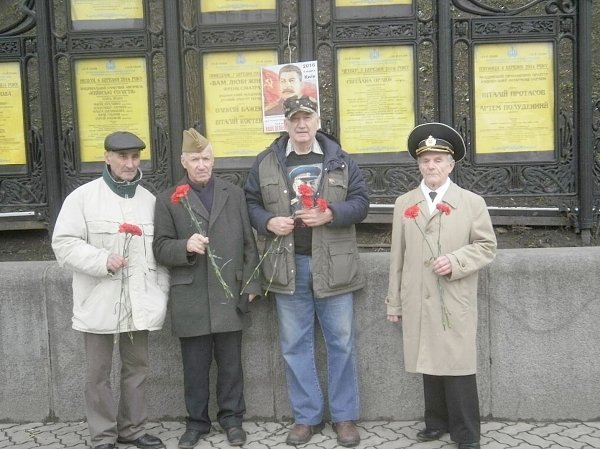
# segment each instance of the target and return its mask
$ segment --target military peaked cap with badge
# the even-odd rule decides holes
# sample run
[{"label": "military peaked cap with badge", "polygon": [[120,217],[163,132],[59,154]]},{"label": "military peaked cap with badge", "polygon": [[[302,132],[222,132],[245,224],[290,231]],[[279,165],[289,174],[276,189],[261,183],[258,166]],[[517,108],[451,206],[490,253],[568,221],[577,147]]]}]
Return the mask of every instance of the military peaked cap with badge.
[{"label": "military peaked cap with badge", "polygon": [[106,151],[113,151],[138,150],[143,150],[146,146],[144,142],[140,138],[134,134],[130,132],[124,131],[118,131],[110,134],[106,137],[104,143],[104,147]]},{"label": "military peaked cap with badge", "polygon": [[202,135],[194,128],[192,128],[183,131],[182,149],[182,153],[199,153],[205,150],[210,143],[207,138]]},{"label": "military peaked cap with badge", "polygon": [[464,157],[466,150],[465,144],[461,135],[453,128],[445,124],[436,122],[422,124],[417,126],[409,133],[408,140],[408,150],[411,156],[416,159],[421,154],[425,152],[434,152],[447,153],[452,155],[455,161],[459,161]]},{"label": "military peaked cap with badge", "polygon": [[317,103],[315,99],[305,95],[300,97],[296,96],[293,96],[286,99],[283,104],[284,114],[287,119],[290,119],[296,113],[301,111],[309,113],[318,113],[318,107]]},{"label": "military peaked cap with badge", "polygon": [[302,165],[293,168],[290,172],[289,176],[293,179],[300,175],[305,175],[300,178],[317,178],[321,174],[321,170],[319,167],[311,165]]}]

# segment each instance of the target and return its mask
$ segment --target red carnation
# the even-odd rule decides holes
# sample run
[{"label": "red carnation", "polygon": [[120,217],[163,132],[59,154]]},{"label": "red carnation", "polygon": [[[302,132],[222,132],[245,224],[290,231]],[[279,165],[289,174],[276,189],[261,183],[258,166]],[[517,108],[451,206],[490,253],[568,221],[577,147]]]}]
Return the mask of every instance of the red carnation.
[{"label": "red carnation", "polygon": [[313,192],[312,187],[308,184],[300,184],[298,187],[298,193],[303,197],[311,197],[313,196]]},{"label": "red carnation", "polygon": [[404,217],[410,219],[416,219],[420,213],[420,209],[417,203],[415,205],[408,207],[404,212]]},{"label": "red carnation", "polygon": [[187,197],[187,195],[190,189],[190,187],[188,184],[185,184],[177,186],[174,192],[171,196],[171,203],[175,204],[179,204],[183,198]]},{"label": "red carnation", "polygon": [[301,201],[302,207],[306,209],[314,207],[313,206],[313,201],[312,197],[301,196]]},{"label": "red carnation", "polygon": [[451,211],[451,208],[445,203],[439,203],[436,205],[436,209],[442,213],[446,215],[449,215]]},{"label": "red carnation", "polygon": [[134,224],[125,223],[121,224],[120,224],[118,232],[123,233],[130,234],[138,236],[142,236],[142,229],[138,226]]},{"label": "red carnation", "polygon": [[316,203],[320,211],[323,213],[327,210],[328,206],[328,202],[326,199],[322,198],[318,198],[316,201]]}]

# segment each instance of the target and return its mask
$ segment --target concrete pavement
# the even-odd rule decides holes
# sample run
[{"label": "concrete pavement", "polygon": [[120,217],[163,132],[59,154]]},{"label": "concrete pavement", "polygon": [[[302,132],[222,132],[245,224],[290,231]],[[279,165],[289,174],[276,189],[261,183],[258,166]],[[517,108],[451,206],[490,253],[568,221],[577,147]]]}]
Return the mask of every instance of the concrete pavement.
[{"label": "concrete pavement", "polygon": [[[482,432],[481,445],[484,449],[525,448],[551,449],[568,448],[574,449],[600,448],[600,422],[564,422],[540,423],[497,421],[482,422]],[[87,426],[85,422],[72,422],[70,423],[54,423],[0,424],[0,448],[22,449],[37,448],[62,449],[81,449],[89,447]],[[441,441],[423,443],[417,442],[416,435],[423,425],[420,421],[368,421],[358,423],[362,439],[359,449],[395,449],[399,448],[432,449],[457,448],[446,434]],[[248,439],[243,449],[288,449],[292,447],[285,444],[289,423],[272,422],[245,422],[244,427],[248,434]],[[165,421],[151,423],[147,426],[148,432],[161,438],[168,449],[177,449],[178,438],[183,433],[185,426],[182,422]],[[332,427],[327,425],[321,434],[315,435],[310,443],[298,447],[327,449],[338,447]],[[206,438],[200,441],[196,448],[230,448],[223,433],[216,427]],[[119,445],[119,449],[136,449],[132,446]]]}]

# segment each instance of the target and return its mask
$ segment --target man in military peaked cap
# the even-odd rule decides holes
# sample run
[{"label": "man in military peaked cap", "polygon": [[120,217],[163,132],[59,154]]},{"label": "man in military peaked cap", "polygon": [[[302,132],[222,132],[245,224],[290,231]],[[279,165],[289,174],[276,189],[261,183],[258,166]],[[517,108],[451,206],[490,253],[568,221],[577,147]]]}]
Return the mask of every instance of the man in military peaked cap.
[{"label": "man in military peaked cap", "polygon": [[[85,388],[85,409],[92,446],[96,449],[112,449],[117,442],[134,445],[142,449],[155,449],[165,447],[159,439],[144,432],[147,417],[144,385],[148,369],[148,331],[161,329],[166,313],[168,277],[167,270],[157,265],[153,256],[147,249],[151,245],[153,224],[155,200],[154,195],[141,186],[140,152],[146,145],[139,137],[129,131],[117,131],[106,136],[104,143],[106,164],[101,177],[74,190],[64,201],[53,232],[52,246],[59,264],[73,270],[73,328],[83,333],[87,365]],[[121,362],[120,399],[115,403],[111,386],[113,340],[118,341]],[[144,289],[129,287],[143,285]],[[123,249],[128,240],[127,251]]]},{"label": "man in military peaked cap", "polygon": [[460,449],[479,449],[480,421],[476,376],[477,291],[478,271],[495,259],[496,240],[490,217],[483,198],[454,184],[449,177],[456,162],[465,156],[465,144],[459,133],[449,126],[441,123],[425,123],[414,128],[408,136],[408,151],[416,159],[423,179],[417,188],[399,197],[395,202],[390,259],[389,287],[386,299],[388,322],[402,322],[405,368],[408,372],[421,373],[423,377],[425,406],[425,429],[416,434],[421,441],[437,440],[447,431]]},{"label": "man in military peaked cap", "polygon": [[[208,411],[210,366],[214,357],[217,363],[217,401],[219,408],[217,418],[231,445],[242,445],[246,440],[246,434],[241,425],[245,411],[241,352],[243,317],[248,310],[248,304],[260,291],[260,281],[252,276],[259,259],[242,189],[213,175],[214,155],[211,143],[194,128],[183,131],[181,162],[187,173],[178,185],[158,195],[155,219],[155,237],[153,248],[157,260],[170,268],[172,281],[170,290],[172,331],[180,340],[183,364],[185,401],[188,414],[186,428],[178,443],[180,449],[192,449],[204,434],[210,433],[211,421]],[[182,204],[170,201],[174,191],[189,188],[186,200],[201,230],[194,227],[189,212]],[[207,255],[209,243],[213,254],[217,256],[223,280],[233,293],[233,298],[228,298]]]},{"label": "man in military peaked cap", "polygon": [[444,123],[427,123],[416,126],[409,135],[408,140],[408,150],[412,157],[417,159],[419,155],[425,152],[435,152],[451,154],[454,161],[460,161],[465,155],[465,144],[461,135],[453,128]]}]

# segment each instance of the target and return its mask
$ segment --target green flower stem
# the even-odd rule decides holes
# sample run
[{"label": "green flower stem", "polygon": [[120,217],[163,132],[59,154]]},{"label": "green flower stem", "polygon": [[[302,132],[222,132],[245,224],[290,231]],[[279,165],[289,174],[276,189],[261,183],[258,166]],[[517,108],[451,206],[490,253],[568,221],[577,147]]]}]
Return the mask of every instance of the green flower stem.
[{"label": "green flower stem", "polygon": [[[211,245],[207,245],[207,254],[214,272],[224,291],[227,298],[231,300],[234,296],[230,288],[224,279],[221,271],[223,267],[225,267],[230,260],[226,261],[220,268],[216,261],[219,257],[214,254],[210,246]],[[202,235],[206,236],[206,233],[197,218],[189,203],[187,196],[181,199],[181,201],[191,218],[195,226],[198,233]]]},{"label": "green flower stem", "polygon": [[[259,269],[268,255],[271,254],[274,244],[278,241],[278,249],[280,249],[281,243],[281,236],[277,235],[271,242],[268,249],[264,252],[255,268],[242,289],[242,293],[252,280],[257,276]],[[271,278],[270,283],[272,282],[274,273]],[[264,293],[266,294],[268,292],[268,291]]]},{"label": "green flower stem", "polygon": [[[443,296],[443,289],[442,289],[440,276],[436,274],[437,280],[437,285],[439,293],[441,310],[442,316],[442,324],[444,330],[451,328],[450,313],[445,303]],[[424,232],[419,225],[415,218],[414,221],[418,229],[422,235],[429,249],[432,256],[432,260],[434,260],[441,255],[441,244],[440,240],[441,226],[441,218],[442,214],[440,211],[438,226],[438,243],[437,241],[438,256],[436,256],[429,241],[426,236]]]},{"label": "green flower stem", "polygon": [[[130,303],[128,279],[129,279],[129,266],[127,265],[121,268],[121,289],[118,303],[114,306],[118,309],[113,312],[117,314],[117,325],[116,332],[113,339],[113,343],[117,344],[119,340],[119,336],[121,332],[121,328],[120,323],[123,310],[127,315],[129,325],[133,323],[132,314],[132,310],[127,308],[128,299]],[[132,233],[126,233],[122,256],[126,259],[128,259],[129,253],[129,246],[133,237]],[[133,335],[130,329],[128,331],[128,336],[133,343]],[[130,328],[133,326],[127,326]]]}]

